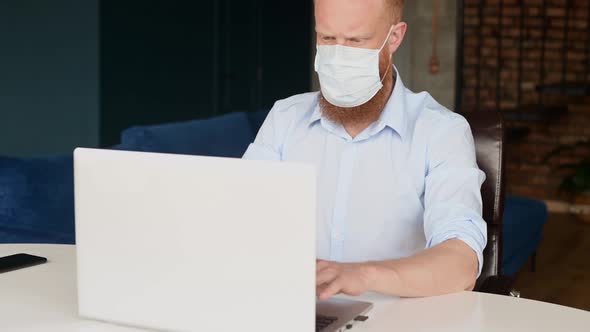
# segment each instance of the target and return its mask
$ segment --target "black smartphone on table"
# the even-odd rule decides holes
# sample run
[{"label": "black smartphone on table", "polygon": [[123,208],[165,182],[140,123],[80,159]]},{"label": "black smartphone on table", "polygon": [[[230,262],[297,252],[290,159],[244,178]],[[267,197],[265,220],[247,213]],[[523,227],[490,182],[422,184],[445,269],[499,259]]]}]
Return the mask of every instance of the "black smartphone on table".
[{"label": "black smartphone on table", "polygon": [[48,258],[37,256],[31,255],[23,253],[11,255],[10,256],[0,257],[0,273],[2,273],[20,269],[41,264],[46,263]]}]

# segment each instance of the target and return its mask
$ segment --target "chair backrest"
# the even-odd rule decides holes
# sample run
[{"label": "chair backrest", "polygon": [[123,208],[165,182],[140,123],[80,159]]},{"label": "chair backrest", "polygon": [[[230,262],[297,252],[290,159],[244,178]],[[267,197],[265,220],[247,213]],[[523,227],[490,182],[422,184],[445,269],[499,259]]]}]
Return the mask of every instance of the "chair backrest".
[{"label": "chair backrest", "polygon": [[501,235],[504,197],[504,183],[503,168],[504,162],[503,153],[504,130],[502,118],[498,112],[492,111],[478,111],[463,114],[469,123],[474,137],[478,167],[486,174],[486,179],[481,189],[483,204],[483,217],[488,227],[488,241],[484,253],[484,265],[478,281],[478,286],[484,280],[491,276],[496,276],[501,273],[502,249],[502,239]]}]

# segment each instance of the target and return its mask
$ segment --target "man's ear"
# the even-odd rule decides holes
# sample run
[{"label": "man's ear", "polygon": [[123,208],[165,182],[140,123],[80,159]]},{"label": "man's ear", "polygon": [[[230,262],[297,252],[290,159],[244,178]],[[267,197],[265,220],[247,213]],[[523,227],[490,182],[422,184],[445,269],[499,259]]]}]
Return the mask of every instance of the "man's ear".
[{"label": "man's ear", "polygon": [[407,24],[404,22],[399,22],[398,24],[394,25],[387,43],[388,50],[390,54],[394,54],[397,50],[401,44],[404,38],[405,34],[407,30]]}]

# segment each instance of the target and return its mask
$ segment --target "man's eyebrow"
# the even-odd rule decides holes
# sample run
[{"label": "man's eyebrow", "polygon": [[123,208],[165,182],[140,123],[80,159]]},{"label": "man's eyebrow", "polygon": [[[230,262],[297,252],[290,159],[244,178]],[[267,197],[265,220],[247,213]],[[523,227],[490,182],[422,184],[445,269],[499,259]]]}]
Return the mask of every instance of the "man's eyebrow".
[{"label": "man's eyebrow", "polygon": [[348,35],[345,36],[345,38],[350,40],[351,39],[358,39],[360,40],[369,39],[373,36],[371,34],[367,33],[364,34]]},{"label": "man's eyebrow", "polygon": [[[357,34],[345,35],[344,38],[348,40],[353,39],[357,39],[362,40],[369,39],[373,36],[372,35],[371,33],[365,33],[361,34]],[[325,36],[334,36],[334,34],[323,31],[316,29],[315,30],[318,35]]]}]

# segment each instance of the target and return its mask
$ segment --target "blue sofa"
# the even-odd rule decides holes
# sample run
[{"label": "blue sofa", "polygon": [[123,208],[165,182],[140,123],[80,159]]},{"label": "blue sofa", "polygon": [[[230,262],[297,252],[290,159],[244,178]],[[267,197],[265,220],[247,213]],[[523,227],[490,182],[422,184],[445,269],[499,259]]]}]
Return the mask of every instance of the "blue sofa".
[{"label": "blue sofa", "polygon": [[[58,243],[75,244],[74,226],[73,169],[71,154],[46,158],[20,158],[0,157],[0,243]],[[268,111],[230,113],[209,119],[149,126],[141,126],[129,128],[122,133],[120,144],[112,148],[122,150],[232,157],[239,158],[253,140]],[[535,251],[541,240],[543,227],[547,219],[547,212],[544,203],[537,200],[520,197],[508,197],[505,202],[503,237],[503,270],[505,275],[512,275],[519,271]]]}]

